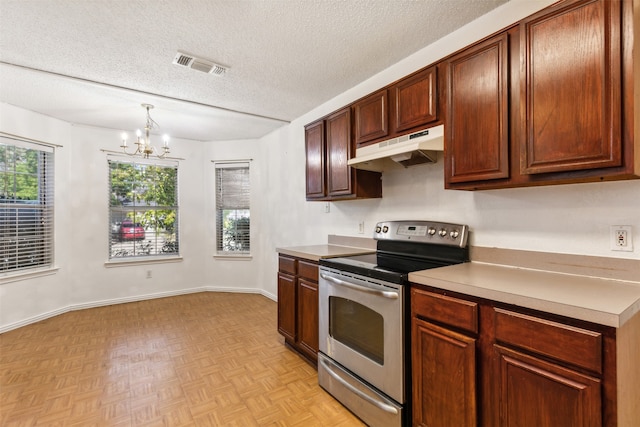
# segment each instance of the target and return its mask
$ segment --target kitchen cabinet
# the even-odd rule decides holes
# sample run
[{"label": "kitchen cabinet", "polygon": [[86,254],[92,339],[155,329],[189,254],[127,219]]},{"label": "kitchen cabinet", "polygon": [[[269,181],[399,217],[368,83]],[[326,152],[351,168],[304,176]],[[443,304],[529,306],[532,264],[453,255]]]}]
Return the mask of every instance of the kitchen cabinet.
[{"label": "kitchen cabinet", "polygon": [[361,100],[354,103],[353,108],[354,113],[355,141],[356,145],[360,146],[364,145],[368,142],[380,139],[389,136],[388,118],[389,114],[388,109],[388,91],[386,88],[367,96]]},{"label": "kitchen cabinet", "polygon": [[396,134],[436,121],[438,119],[437,74],[437,66],[431,66],[405,78],[394,84],[389,89],[391,100],[391,124],[392,132]]},{"label": "kitchen cabinet", "polygon": [[477,304],[412,288],[411,295],[412,373],[413,425],[424,426],[451,426],[468,427],[475,426],[477,418],[476,403],[476,380],[477,376],[476,361]]},{"label": "kitchen cabinet", "polygon": [[509,119],[508,100],[509,64],[508,35],[504,32],[454,56],[447,61],[447,102],[448,114],[446,132],[445,176],[447,184],[489,180],[509,177]]},{"label": "kitchen cabinet", "polygon": [[319,273],[318,264],[307,261],[299,260],[298,297],[297,303],[298,311],[298,344],[301,350],[306,353],[310,359],[316,360],[319,347],[318,304],[318,275]]},{"label": "kitchen cabinet", "polygon": [[536,427],[541,426],[594,427],[603,425],[603,369],[602,354],[604,349],[602,334],[592,331],[511,311],[495,308],[494,313],[495,337],[494,352],[495,364],[491,379],[495,382],[497,400],[494,410],[498,410],[494,417],[499,420],[499,426],[511,426]]},{"label": "kitchen cabinet", "polygon": [[306,164],[306,200],[321,200],[326,201],[363,198],[377,198],[382,197],[381,173],[355,169],[347,165],[348,160],[355,154],[355,148],[352,142],[351,125],[351,109],[347,107],[335,112],[324,118],[305,126]]},{"label": "kitchen cabinet", "polygon": [[320,199],[324,198],[326,194],[325,139],[324,132],[325,126],[323,120],[320,120],[305,126],[306,175],[306,195],[307,199]]},{"label": "kitchen cabinet", "polygon": [[278,332],[284,336],[286,344],[316,365],[317,361],[318,341],[318,266],[317,262],[279,255],[278,288]]},{"label": "kitchen cabinet", "polygon": [[418,130],[430,123],[437,121],[439,104],[438,93],[437,67],[433,65],[421,70],[398,81],[355,102],[352,107],[354,115],[355,140],[356,146],[360,147],[406,134],[414,130]]},{"label": "kitchen cabinet", "polygon": [[447,60],[447,107],[445,147],[445,188],[469,190],[638,178],[640,174],[640,143],[634,135],[634,117],[639,79],[634,77],[633,41],[638,12],[634,12],[632,0],[615,1],[599,0],[567,0],[553,5],[529,17],[500,33],[463,50]]},{"label": "kitchen cabinet", "polygon": [[413,405],[413,425],[446,426],[474,426],[478,425],[531,427],[550,426],[601,426],[612,427],[618,425],[616,371],[616,332],[614,328],[529,310],[412,283],[411,297]]},{"label": "kitchen cabinet", "polygon": [[622,165],[622,121],[620,96],[622,89],[621,56],[621,1],[580,0],[563,4],[524,20],[520,25],[521,55],[520,97],[521,101],[521,174],[531,174],[613,167]]}]

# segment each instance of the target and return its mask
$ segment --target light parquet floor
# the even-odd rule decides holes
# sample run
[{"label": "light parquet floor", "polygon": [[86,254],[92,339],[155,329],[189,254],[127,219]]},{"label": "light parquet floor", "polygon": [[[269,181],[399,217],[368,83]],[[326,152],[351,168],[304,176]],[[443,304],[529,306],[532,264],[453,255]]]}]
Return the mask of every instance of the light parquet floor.
[{"label": "light parquet floor", "polygon": [[258,426],[364,426],[359,420],[317,385],[317,373],[310,365],[284,346],[276,327],[277,304],[261,295],[207,292],[103,307],[71,312],[11,331],[0,335],[0,422],[1,426]]}]

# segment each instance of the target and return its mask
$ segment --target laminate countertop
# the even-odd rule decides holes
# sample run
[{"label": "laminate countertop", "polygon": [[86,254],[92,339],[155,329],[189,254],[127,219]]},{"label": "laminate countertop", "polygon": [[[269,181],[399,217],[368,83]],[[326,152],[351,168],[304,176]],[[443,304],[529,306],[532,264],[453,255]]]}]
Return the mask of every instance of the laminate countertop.
[{"label": "laminate countertop", "polygon": [[[510,304],[618,328],[640,311],[640,281],[622,280],[513,266],[471,261],[467,263],[410,273],[408,278],[411,282],[482,298]],[[640,278],[639,268],[636,277]],[[632,263],[631,268],[636,269]]]},{"label": "laminate countertop", "polygon": [[319,245],[313,245],[292,247],[276,248],[277,252],[283,255],[287,255],[314,261],[318,261],[324,258],[330,258],[359,255],[370,253],[375,253],[374,249],[345,246],[333,244],[321,244]]}]

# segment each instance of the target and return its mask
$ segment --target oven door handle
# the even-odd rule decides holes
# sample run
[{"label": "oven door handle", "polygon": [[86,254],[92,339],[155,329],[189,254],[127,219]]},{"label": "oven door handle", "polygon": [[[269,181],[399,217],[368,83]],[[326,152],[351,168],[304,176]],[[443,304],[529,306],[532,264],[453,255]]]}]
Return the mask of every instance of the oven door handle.
[{"label": "oven door handle", "polygon": [[324,274],[320,274],[322,278],[337,285],[343,286],[364,292],[369,293],[391,299],[398,299],[399,295],[397,292],[374,289],[359,285],[349,282],[330,276]]},{"label": "oven door handle", "polygon": [[370,396],[357,388],[344,379],[337,373],[332,369],[330,362],[324,359],[319,358],[318,362],[323,365],[326,372],[337,381],[353,393],[380,409],[386,412],[396,415],[398,414],[397,408],[386,403],[378,400],[371,396]]}]

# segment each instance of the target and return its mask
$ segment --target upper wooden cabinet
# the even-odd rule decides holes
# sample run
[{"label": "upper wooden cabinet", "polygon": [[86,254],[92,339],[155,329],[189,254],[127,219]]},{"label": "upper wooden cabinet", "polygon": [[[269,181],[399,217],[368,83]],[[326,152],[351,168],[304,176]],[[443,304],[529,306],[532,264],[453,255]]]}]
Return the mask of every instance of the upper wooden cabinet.
[{"label": "upper wooden cabinet", "polygon": [[636,113],[640,79],[634,76],[633,40],[639,13],[633,11],[633,0],[612,1],[604,0],[567,0],[540,11],[499,34],[466,49],[447,60],[447,115],[445,119],[445,187],[453,189],[482,189],[638,178],[640,174],[640,144],[634,118]]},{"label": "upper wooden cabinet", "polygon": [[391,122],[392,132],[397,133],[423,125],[437,120],[437,68],[432,66],[406,78],[392,85],[390,89],[391,105]]},{"label": "upper wooden cabinet", "polygon": [[355,154],[355,147],[352,141],[351,122],[351,107],[346,107],[318,121],[311,123],[305,127],[306,161],[306,200],[338,200],[360,198],[374,198],[382,196],[381,174],[377,172],[358,170],[347,165],[348,160]]},{"label": "upper wooden cabinet", "polygon": [[351,113],[348,107],[333,114],[326,118],[327,177],[328,191],[328,195],[332,197],[350,195],[352,192],[352,179],[353,169],[347,165],[347,161],[351,158],[352,151],[351,136]]},{"label": "upper wooden cabinet", "polygon": [[385,137],[389,135],[388,121],[388,92],[386,88],[356,102],[353,106],[355,133],[355,144],[362,145],[368,142]]},{"label": "upper wooden cabinet", "polygon": [[509,64],[508,37],[505,33],[485,41],[450,58],[446,63],[447,81],[447,125],[445,129],[447,142],[445,160],[445,175],[448,183],[455,183],[504,178],[509,178],[509,117],[508,100]]},{"label": "upper wooden cabinet", "polygon": [[324,198],[326,193],[325,172],[325,150],[324,121],[320,120],[305,126],[305,133],[306,167],[306,193],[307,199],[312,198]]},{"label": "upper wooden cabinet", "polygon": [[521,114],[521,173],[532,174],[622,166],[621,92],[622,88],[621,57],[621,1],[579,0],[556,8],[523,21],[520,27],[522,72],[520,77],[522,109]]},{"label": "upper wooden cabinet", "polygon": [[354,138],[357,147],[364,146],[387,139],[403,135],[438,120],[438,112],[439,102],[438,95],[437,66],[434,65],[421,70],[355,102],[352,107],[354,114]]}]

